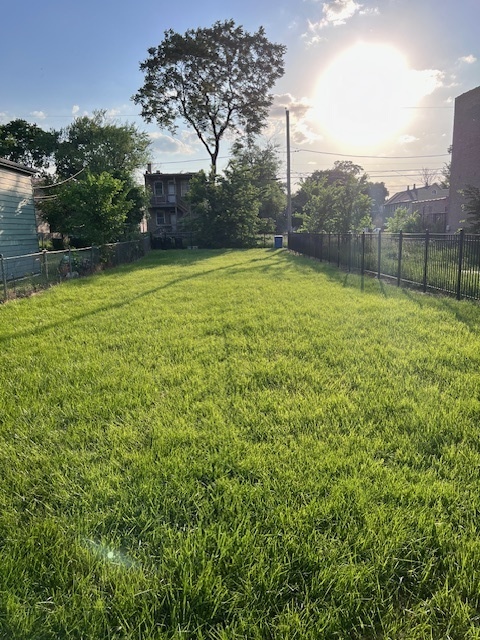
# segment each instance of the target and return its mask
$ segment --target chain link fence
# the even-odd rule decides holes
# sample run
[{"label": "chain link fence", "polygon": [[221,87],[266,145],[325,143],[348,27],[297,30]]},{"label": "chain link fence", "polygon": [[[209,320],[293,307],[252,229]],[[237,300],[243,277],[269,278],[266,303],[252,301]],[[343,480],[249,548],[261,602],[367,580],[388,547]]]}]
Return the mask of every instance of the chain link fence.
[{"label": "chain link fence", "polygon": [[110,268],[137,260],[151,250],[150,236],[144,236],[138,240],[77,249],[72,248],[59,251],[49,251],[45,250],[32,254],[6,257],[0,254],[0,302],[5,302],[10,299],[28,296],[63,281],[88,275]]}]

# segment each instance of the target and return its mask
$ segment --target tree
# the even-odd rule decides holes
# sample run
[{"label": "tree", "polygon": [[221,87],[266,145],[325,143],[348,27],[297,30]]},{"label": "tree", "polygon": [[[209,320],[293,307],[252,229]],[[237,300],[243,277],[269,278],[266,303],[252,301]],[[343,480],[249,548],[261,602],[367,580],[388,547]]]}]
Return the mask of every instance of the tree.
[{"label": "tree", "polygon": [[259,216],[260,202],[258,198],[258,190],[253,186],[245,172],[234,164],[226,168],[225,176],[217,176],[212,172],[207,176],[203,171],[192,178],[188,195],[192,208],[193,217],[191,221],[191,229],[200,245],[209,248],[242,247],[254,246],[259,223]]},{"label": "tree", "polygon": [[414,211],[411,213],[406,207],[400,207],[395,210],[394,215],[386,220],[386,230],[390,233],[398,233],[402,231],[406,233],[419,233],[424,230],[421,217],[418,211]]},{"label": "tree", "polygon": [[[440,186],[445,189],[450,189],[451,175],[451,159],[448,163],[444,163],[441,173],[442,179],[440,183]],[[446,151],[451,155],[453,150],[453,146],[451,144]]]},{"label": "tree", "polygon": [[129,208],[128,209],[125,224],[129,227],[131,231],[138,231],[138,228],[142,220],[148,211],[148,207],[150,203],[150,195],[146,190],[144,185],[136,185],[131,177],[127,177],[124,181],[124,186],[125,198]]},{"label": "tree", "polygon": [[59,132],[54,131],[46,132],[35,124],[30,124],[24,120],[20,119],[15,119],[6,124],[0,126],[0,157],[40,170],[48,168],[52,161],[57,147],[59,136]]},{"label": "tree", "polygon": [[127,200],[127,193],[124,182],[105,172],[98,175],[87,172],[83,180],[72,180],[59,187],[56,197],[43,203],[42,208],[43,217],[50,225],[53,231],[59,232],[65,235],[81,238],[87,244],[97,243],[102,244],[119,240],[122,236],[126,220],[133,203]]},{"label": "tree", "polygon": [[442,178],[440,182],[440,184],[441,188],[445,189],[449,189],[450,187],[451,171],[451,162],[447,163],[445,163],[441,171],[441,174]]},{"label": "tree", "polygon": [[367,177],[360,166],[348,161],[336,161],[332,169],[315,172],[301,183],[300,189],[293,199],[294,210],[302,215],[304,219],[303,227],[307,230],[346,233],[352,231],[358,231],[371,225],[371,218],[370,214],[372,201],[368,194],[368,186]]},{"label": "tree", "polygon": [[372,201],[372,207],[371,212],[372,220],[377,222],[380,227],[383,223],[383,217],[382,213],[384,204],[389,193],[385,186],[384,182],[368,182],[368,194]]},{"label": "tree", "polygon": [[257,191],[260,204],[259,214],[260,218],[273,219],[275,224],[274,231],[283,232],[286,227],[286,197],[283,184],[279,183],[278,176],[281,165],[275,145],[269,143],[262,147],[256,144],[244,145],[240,143],[234,143],[232,150],[232,158],[230,162],[230,169],[234,166],[245,172],[245,176]]},{"label": "tree", "polygon": [[[55,153],[56,171],[55,177],[45,176],[42,186],[37,186],[37,203],[41,210],[40,215],[49,224],[52,231],[83,238],[98,244],[105,242],[105,236],[111,240],[137,228],[148,206],[144,188],[135,183],[133,175],[135,170],[146,164],[150,142],[147,134],[138,130],[134,124],[120,124],[110,121],[105,110],[94,111],[92,117],[84,116],[77,118],[59,134],[59,142]],[[97,220],[95,208],[89,216],[74,205],[74,197],[78,195],[83,201],[87,201],[86,191],[88,187],[92,189],[90,201],[94,207],[97,201],[100,207]],[[123,221],[125,225],[120,235],[117,223],[122,217],[116,207],[123,205]],[[113,193],[111,203],[106,201],[109,190]],[[113,223],[109,232],[105,225],[109,222]]]},{"label": "tree", "polygon": [[462,205],[462,208],[469,218],[469,230],[473,233],[480,233],[480,188],[468,184],[461,192],[466,202]]},{"label": "tree", "polygon": [[328,184],[326,177],[320,177],[317,181],[307,179],[303,186],[303,193],[305,197],[305,203],[302,208],[303,223],[302,228],[311,233],[317,233],[331,230],[331,224],[333,219],[338,191],[338,187],[333,184]]},{"label": "tree", "polygon": [[118,124],[109,120],[105,110],[99,110],[94,112],[92,116],[83,116],[75,119],[71,124],[61,131],[59,144],[55,157],[58,177],[65,179],[77,174],[83,169],[97,175],[106,172],[119,179],[124,179],[142,166],[146,165],[150,141],[147,133],[139,131],[135,125],[130,123]]},{"label": "tree", "polygon": [[432,170],[425,167],[423,167],[421,171],[422,181],[423,181],[424,187],[428,187],[432,185],[434,180],[436,179],[438,175],[438,171],[436,170]]},{"label": "tree", "polygon": [[269,93],[275,82],[284,72],[283,58],[286,46],[269,42],[262,26],[256,33],[250,34],[232,20],[217,21],[212,27],[187,30],[183,36],[170,29],[165,31],[164,38],[159,46],[148,49],[149,56],[139,67],[145,75],[144,84],[131,99],[142,107],[142,115],[147,122],[157,121],[158,125],[175,133],[179,117],[191,126],[210,156],[212,168],[215,173],[221,140],[228,131],[254,136],[260,132],[266,120],[273,98]]}]

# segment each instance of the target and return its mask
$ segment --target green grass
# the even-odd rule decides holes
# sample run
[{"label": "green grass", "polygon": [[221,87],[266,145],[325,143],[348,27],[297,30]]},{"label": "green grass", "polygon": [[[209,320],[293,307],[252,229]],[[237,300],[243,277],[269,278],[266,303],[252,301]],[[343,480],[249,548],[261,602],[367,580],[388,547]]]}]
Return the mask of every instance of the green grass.
[{"label": "green grass", "polygon": [[367,279],[362,293],[359,278],[283,251],[260,250],[155,252],[136,264],[61,285],[33,298],[11,302],[0,309],[0,638],[9,640],[72,639],[201,639],[480,638],[480,393],[480,308],[472,304],[403,291]]}]

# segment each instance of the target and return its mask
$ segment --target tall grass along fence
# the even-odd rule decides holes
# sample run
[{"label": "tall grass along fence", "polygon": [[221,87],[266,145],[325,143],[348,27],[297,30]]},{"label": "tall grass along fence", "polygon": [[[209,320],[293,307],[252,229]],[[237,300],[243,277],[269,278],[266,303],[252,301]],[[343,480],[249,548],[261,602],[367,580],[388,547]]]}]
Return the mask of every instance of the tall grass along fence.
[{"label": "tall grass along fence", "polygon": [[421,289],[425,292],[437,292],[456,296],[458,298],[480,299],[480,235],[467,234],[462,230],[457,234],[435,234],[427,232],[420,234],[409,234],[400,232],[396,234],[380,233],[343,234],[313,233],[290,233],[288,237],[288,249],[304,254],[348,270],[392,280],[399,286],[410,286]]},{"label": "tall grass along fence", "polygon": [[149,236],[145,236],[138,240],[77,249],[72,248],[59,251],[43,251],[26,255],[11,256],[7,257],[0,254],[0,303],[12,298],[27,296],[68,279],[84,276],[125,263],[132,262],[145,255],[151,248]]}]

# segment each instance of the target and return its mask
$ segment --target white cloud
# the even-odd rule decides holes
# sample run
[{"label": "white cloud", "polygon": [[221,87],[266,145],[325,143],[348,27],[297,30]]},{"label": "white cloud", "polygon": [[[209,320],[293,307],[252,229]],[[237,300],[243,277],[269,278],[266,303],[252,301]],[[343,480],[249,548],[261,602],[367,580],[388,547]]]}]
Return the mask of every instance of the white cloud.
[{"label": "white cloud", "polygon": [[378,7],[370,7],[372,8],[361,9],[358,14],[363,16],[366,15],[380,15],[380,11]]},{"label": "white cloud", "polygon": [[411,69],[405,76],[406,82],[409,86],[409,90],[412,100],[418,100],[432,93],[437,89],[445,86],[445,74],[441,71],[432,69],[420,70],[415,70]]},{"label": "white cloud", "polygon": [[332,0],[331,2],[323,4],[323,20],[324,26],[331,24],[335,26],[343,25],[349,19],[362,9],[363,5],[358,4],[355,0]]},{"label": "white cloud", "polygon": [[290,113],[298,119],[300,119],[307,114],[311,107],[310,101],[306,98],[295,99],[289,92],[284,94],[278,94],[274,95],[274,101],[270,111],[270,116],[274,118],[285,118],[285,110],[288,109]]},{"label": "white cloud", "polygon": [[398,143],[401,144],[410,144],[419,140],[418,138],[412,135],[406,134],[404,134],[398,138]]},{"label": "white cloud", "polygon": [[120,114],[121,113],[121,109],[113,108],[112,109],[108,109],[106,112],[106,116],[109,117],[114,117]]},{"label": "white cloud", "polygon": [[73,114],[71,115],[75,115],[79,112],[80,108],[79,105],[73,105],[71,113]]},{"label": "white cloud", "polygon": [[306,45],[310,47],[329,40],[325,37],[321,36],[316,32],[321,28],[319,23],[313,23],[309,20],[308,27],[308,31],[302,34],[301,38],[306,41]]},{"label": "white cloud", "polygon": [[301,36],[309,46],[314,45],[327,39],[321,36],[320,32],[327,27],[331,26],[335,27],[345,25],[351,18],[357,14],[363,16],[379,15],[380,11],[377,7],[369,7],[365,8],[364,5],[359,3],[354,0],[329,0],[328,2],[324,2],[322,6],[322,11],[323,17],[317,21],[308,20],[308,31]]},{"label": "white cloud", "polygon": [[37,119],[42,120],[43,120],[46,118],[46,114],[42,111],[34,111],[30,113],[30,115]]},{"label": "white cloud", "polygon": [[193,149],[191,144],[186,144],[182,140],[171,137],[160,132],[150,132],[148,135],[152,141],[153,147],[156,151],[174,154],[190,155],[194,153],[195,150]]},{"label": "white cloud", "polygon": [[270,111],[270,122],[265,133],[267,136],[284,135],[286,118],[285,117],[285,112],[287,108],[289,112],[291,136],[292,141],[297,144],[309,144],[324,139],[315,130],[315,120],[312,116],[312,105],[310,100],[306,98],[296,98],[289,93],[275,95],[273,105]]},{"label": "white cloud", "polygon": [[459,58],[459,62],[465,63],[468,64],[472,64],[476,62],[477,60],[477,58],[472,54],[468,54],[470,55],[464,56]]}]

